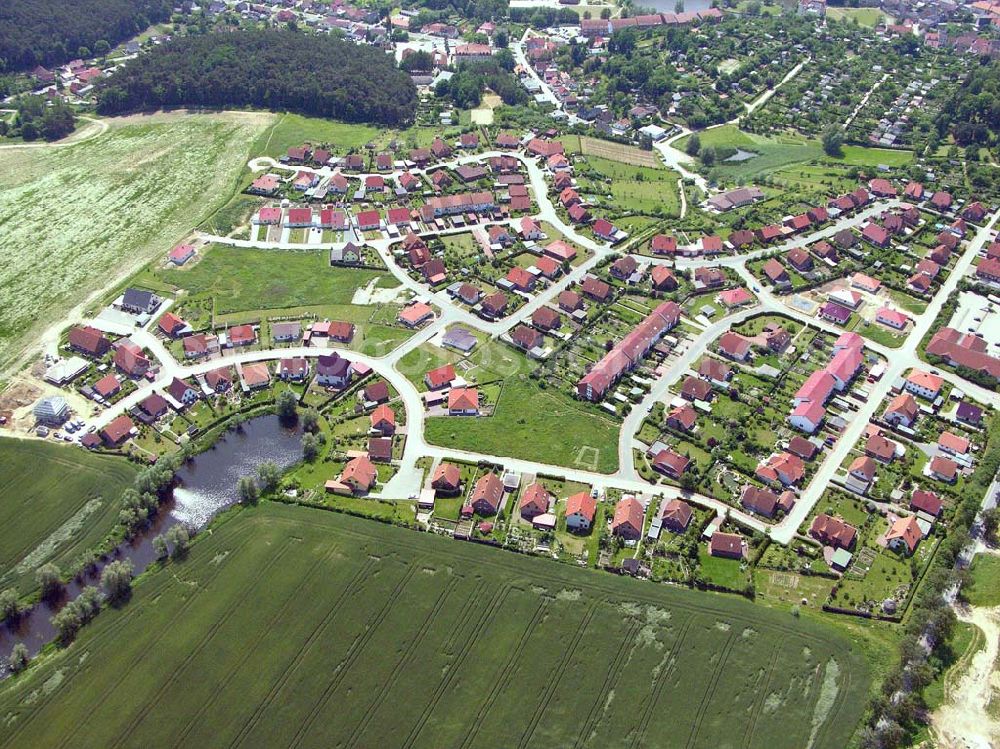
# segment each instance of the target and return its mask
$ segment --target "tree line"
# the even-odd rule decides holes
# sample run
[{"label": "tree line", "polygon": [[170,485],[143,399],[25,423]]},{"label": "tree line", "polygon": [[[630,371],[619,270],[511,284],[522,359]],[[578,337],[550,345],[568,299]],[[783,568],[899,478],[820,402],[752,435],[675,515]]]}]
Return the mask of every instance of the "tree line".
[{"label": "tree line", "polygon": [[169,20],[172,5],[166,0],[5,0],[0,5],[0,70],[24,70],[40,65],[57,65],[79,56],[87,56],[102,40],[107,45],[114,45],[137,34],[152,24]]},{"label": "tree line", "polygon": [[48,104],[43,96],[21,96],[16,103],[16,111],[12,121],[0,120],[0,136],[11,137],[19,136],[26,141],[34,141],[40,137],[50,141],[61,139],[74,131],[76,124],[75,115],[72,108],[59,98]]},{"label": "tree line", "polygon": [[412,123],[416,106],[416,89],[409,77],[395,66],[391,57],[376,49],[331,37],[288,30],[267,30],[201,35],[179,38],[133,60],[97,85],[97,112],[107,114],[170,106],[253,107],[296,111],[308,115],[395,126]]}]

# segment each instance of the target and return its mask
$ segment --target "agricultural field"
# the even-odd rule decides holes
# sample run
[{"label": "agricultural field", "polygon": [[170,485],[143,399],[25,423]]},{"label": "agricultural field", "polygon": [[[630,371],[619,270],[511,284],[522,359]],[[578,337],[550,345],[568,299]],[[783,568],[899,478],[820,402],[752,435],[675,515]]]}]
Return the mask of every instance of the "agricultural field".
[{"label": "agricultural field", "polygon": [[266,504],[227,515],[196,543],[187,560],[141,580],[128,606],[103,612],[68,650],[54,653],[0,693],[0,743],[24,746],[194,745],[421,746],[648,746],[843,747],[849,743],[868,691],[869,672],[858,645],[825,625],[736,599],[622,579],[316,510]]},{"label": "agricultural field", "polygon": [[286,154],[288,148],[308,143],[316,145],[328,144],[337,154],[361,151],[368,143],[374,143],[379,151],[387,148],[391,141],[396,140],[406,148],[429,147],[436,136],[456,135],[462,130],[457,126],[450,131],[439,127],[427,127],[415,126],[402,130],[394,130],[368,125],[347,123],[289,113],[285,113],[275,122],[274,126],[259,136],[252,150],[254,155],[277,158]]},{"label": "agricultural field", "polygon": [[132,464],[123,459],[96,455],[78,449],[35,441],[4,439],[0,442],[0,495],[5,499],[0,505],[0,590],[14,588],[23,596],[36,588],[35,569],[51,561],[67,572],[89,548],[97,545],[118,521],[121,494],[133,481],[136,471]]},{"label": "agricultural field", "polygon": [[250,143],[275,119],[268,113],[190,115],[178,113],[112,118],[108,132],[65,148],[0,149],[0,366],[20,355],[25,342],[37,343],[37,336],[47,323],[65,319],[68,312],[114,278],[124,279],[151,258],[166,252],[200,222],[228,200],[237,186],[237,179],[250,154]]},{"label": "agricultural field", "polygon": [[579,136],[579,150],[583,155],[597,157],[629,165],[653,168],[662,168],[663,166],[656,152],[643,150],[637,147],[585,136]]},{"label": "agricultural field", "polygon": [[[840,156],[832,157],[825,154],[818,140],[795,134],[784,133],[780,135],[768,136],[746,132],[733,125],[726,125],[699,132],[701,149],[716,148],[716,161],[710,172],[711,176],[725,184],[734,185],[775,173],[777,182],[789,188],[801,186],[835,192],[842,187],[857,182],[841,176],[850,167],[875,167],[881,165],[897,168],[910,164],[914,157],[913,151],[844,145]],[[689,136],[674,144],[683,151]]]}]

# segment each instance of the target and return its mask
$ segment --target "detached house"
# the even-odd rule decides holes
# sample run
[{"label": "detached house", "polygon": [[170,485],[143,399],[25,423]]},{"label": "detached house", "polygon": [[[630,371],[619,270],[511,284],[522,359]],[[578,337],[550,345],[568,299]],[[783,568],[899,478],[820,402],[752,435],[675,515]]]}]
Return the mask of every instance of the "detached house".
[{"label": "detached house", "polygon": [[596,512],[596,500],[587,492],[580,492],[567,498],[565,510],[566,526],[568,530],[576,532],[589,530],[592,526]]}]

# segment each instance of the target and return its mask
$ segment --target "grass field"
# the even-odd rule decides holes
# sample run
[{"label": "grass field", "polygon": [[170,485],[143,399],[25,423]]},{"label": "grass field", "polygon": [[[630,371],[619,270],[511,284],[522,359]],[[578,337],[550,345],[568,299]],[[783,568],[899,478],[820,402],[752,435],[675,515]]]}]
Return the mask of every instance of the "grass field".
[{"label": "grass field", "polygon": [[[805,176],[787,168],[792,165],[815,161],[826,162],[833,165],[874,167],[879,165],[900,166],[910,163],[913,159],[913,151],[873,148],[848,145],[843,147],[843,154],[838,157],[827,156],[818,141],[795,135],[784,135],[777,137],[770,137],[744,132],[734,125],[725,125],[699,132],[701,147],[734,148],[757,154],[755,157],[736,162],[717,161],[710,171],[721,180],[742,181],[780,170],[801,178]],[[817,183],[829,182],[832,174],[818,167]],[[674,145],[682,150],[688,139],[684,138]]]},{"label": "grass field", "polygon": [[68,651],[57,653],[24,676],[0,686],[0,744],[23,746],[284,746],[401,747],[710,746],[824,749],[845,746],[859,721],[868,686],[868,670],[854,643],[830,628],[741,600],[619,578],[316,510],[267,504],[232,514],[195,545],[188,561],[142,580],[128,606],[101,614]]},{"label": "grass field", "polygon": [[975,556],[970,567],[970,574],[971,580],[963,592],[973,606],[980,606],[987,607],[1000,606],[1000,557],[990,554],[980,553]]},{"label": "grass field", "polygon": [[35,569],[51,561],[65,571],[86,551],[100,542],[118,521],[121,492],[131,484],[135,474],[134,466],[123,459],[95,455],[76,448],[34,441],[3,439],[0,443],[0,547],[0,590],[13,587],[22,595],[36,589]]},{"label": "grass field", "polygon": [[210,293],[215,296],[216,313],[322,304],[349,304],[357,288],[365,285],[375,277],[383,278],[391,287],[398,284],[387,271],[382,272],[329,266],[326,251],[289,251],[239,248],[215,244],[199,262],[187,269],[158,269],[154,275],[161,282],[187,290],[192,295]]},{"label": "grass field", "polygon": [[542,390],[524,375],[505,378],[499,402],[493,416],[476,418],[456,417],[432,417],[425,421],[425,436],[429,443],[482,453],[537,461],[542,463],[610,473],[618,469],[618,423],[590,412],[573,402],[569,397],[554,390]]},{"label": "grass field", "polygon": [[[287,113],[280,116],[273,126],[259,136],[252,148],[254,155],[277,157],[284,155],[289,147],[301,145],[306,142],[314,144],[327,143],[339,154],[360,150],[369,143],[374,143],[379,150],[386,149],[392,140],[397,140],[408,148],[429,147],[437,134],[443,137],[459,133],[460,128],[420,127],[416,126],[401,130],[383,129],[368,125],[347,123]],[[468,119],[468,112],[462,112]]]},{"label": "grass field", "polygon": [[238,176],[249,155],[249,144],[274,118],[264,113],[205,115],[163,114],[112,119],[109,132],[67,148],[0,150],[0,366],[8,364],[46,323],[65,318],[66,312],[117,277],[123,278],[154,256],[164,253],[231,196]]},{"label": "grass field", "polygon": [[[610,191],[614,204],[623,212],[653,213],[663,209],[668,215],[679,216],[680,202],[675,173],[666,169],[662,165],[640,166],[598,156],[587,156],[587,166],[602,177],[610,180],[610,185],[600,181],[591,181],[580,177],[579,182],[582,189],[602,195]],[[620,148],[619,144],[610,144]]]},{"label": "grass field", "polygon": [[884,15],[878,8],[861,8],[829,7],[827,10],[827,18],[830,20],[845,21],[857,24],[864,27],[874,28],[880,22]]}]

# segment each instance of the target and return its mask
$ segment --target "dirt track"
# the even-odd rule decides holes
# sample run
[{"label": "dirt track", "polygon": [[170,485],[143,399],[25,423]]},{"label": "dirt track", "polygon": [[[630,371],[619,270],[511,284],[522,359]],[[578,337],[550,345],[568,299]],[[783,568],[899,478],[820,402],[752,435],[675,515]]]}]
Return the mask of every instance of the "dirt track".
[{"label": "dirt track", "polygon": [[1000,647],[1000,607],[986,608],[974,607],[958,612],[959,618],[978,627],[985,636],[985,646],[960,667],[954,678],[946,681],[945,702],[931,717],[932,731],[941,749],[994,749],[1000,745],[1000,721],[990,715],[988,708],[992,700],[1000,696],[1000,674],[996,669],[996,661]]}]

